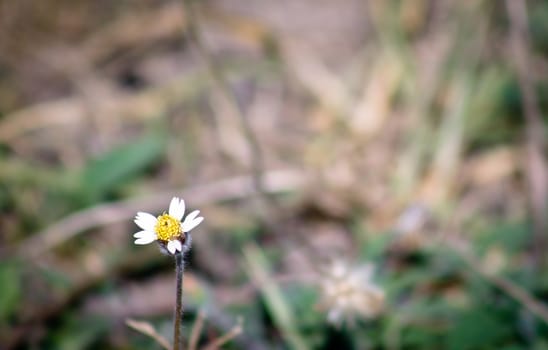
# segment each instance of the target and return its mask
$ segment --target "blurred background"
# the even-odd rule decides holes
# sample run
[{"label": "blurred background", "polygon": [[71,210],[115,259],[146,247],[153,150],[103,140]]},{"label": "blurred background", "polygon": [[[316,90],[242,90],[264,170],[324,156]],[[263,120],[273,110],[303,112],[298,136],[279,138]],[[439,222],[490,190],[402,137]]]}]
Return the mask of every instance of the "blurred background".
[{"label": "blurred background", "polygon": [[[64,0],[4,0],[0,2],[0,349],[162,349],[142,329],[151,326],[162,336],[171,339],[175,284],[173,259],[160,253],[155,245],[135,246],[131,235],[140,229],[132,222],[137,210],[161,215],[174,195],[184,198],[190,210],[200,209],[206,221],[193,231],[193,248],[188,257],[184,283],[185,337],[196,339],[189,349],[202,348],[226,335],[240,333],[221,347],[231,349],[548,349],[548,226],[545,128],[548,105],[548,1],[430,0],[320,0],[266,1],[220,0],[184,1],[158,0],[86,1]],[[148,323],[138,331],[126,324],[128,318]]]}]

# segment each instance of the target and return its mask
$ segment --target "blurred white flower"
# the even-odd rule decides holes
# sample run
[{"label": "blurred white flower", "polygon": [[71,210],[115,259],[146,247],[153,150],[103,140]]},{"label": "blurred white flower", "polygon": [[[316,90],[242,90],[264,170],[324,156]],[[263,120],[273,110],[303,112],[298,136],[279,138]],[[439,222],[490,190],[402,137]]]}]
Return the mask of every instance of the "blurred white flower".
[{"label": "blurred white flower", "polygon": [[168,212],[156,217],[148,213],[142,212],[138,212],[134,221],[142,230],[132,235],[136,239],[134,243],[140,245],[148,244],[156,241],[170,253],[175,254],[182,251],[187,241],[187,233],[201,223],[204,218],[198,216],[200,212],[198,209],[192,212],[181,222],[184,216],[185,210],[185,201],[174,196],[170,203]]},{"label": "blurred white flower", "polygon": [[374,267],[371,263],[353,267],[340,260],[336,260],[326,269],[325,274],[322,278],[321,288],[322,290],[322,298],[319,306],[327,310],[327,318],[329,322],[339,326],[345,321],[352,324],[356,318],[362,318],[366,319],[375,317],[381,312],[384,306],[385,294],[382,288],[372,282]]}]

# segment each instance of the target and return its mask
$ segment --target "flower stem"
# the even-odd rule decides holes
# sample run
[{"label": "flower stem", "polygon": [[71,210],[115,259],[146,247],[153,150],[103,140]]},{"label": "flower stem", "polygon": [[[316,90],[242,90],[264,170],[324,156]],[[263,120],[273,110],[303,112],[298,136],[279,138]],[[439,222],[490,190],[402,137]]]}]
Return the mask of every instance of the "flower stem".
[{"label": "flower stem", "polygon": [[182,253],[175,254],[176,270],[176,305],[174,317],[174,331],[173,350],[183,350],[184,346],[183,343],[182,330],[181,332],[182,324],[183,310],[182,305],[183,283],[184,262]]}]

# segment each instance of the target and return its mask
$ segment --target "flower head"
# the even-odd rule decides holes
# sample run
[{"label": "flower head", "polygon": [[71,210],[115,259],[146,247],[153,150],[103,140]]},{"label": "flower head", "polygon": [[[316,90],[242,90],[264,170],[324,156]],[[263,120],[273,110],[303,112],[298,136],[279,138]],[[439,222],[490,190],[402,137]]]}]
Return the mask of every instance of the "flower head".
[{"label": "flower head", "polygon": [[156,217],[151,214],[143,212],[138,212],[134,221],[142,230],[133,235],[136,239],[134,243],[140,245],[148,244],[156,241],[171,254],[175,254],[178,252],[182,252],[184,247],[189,247],[190,241],[190,237],[189,232],[203,221],[204,218],[198,216],[200,212],[198,209],[192,212],[182,221],[185,211],[185,201],[174,196],[170,203],[168,212]]},{"label": "flower head", "polygon": [[374,267],[371,263],[358,266],[350,266],[345,262],[338,260],[335,261],[326,269],[321,286],[322,296],[320,306],[328,310],[327,315],[328,321],[339,326],[345,320],[352,323],[356,317],[369,318],[373,318],[382,311],[384,305],[385,295],[383,290],[377,285],[372,282]]}]

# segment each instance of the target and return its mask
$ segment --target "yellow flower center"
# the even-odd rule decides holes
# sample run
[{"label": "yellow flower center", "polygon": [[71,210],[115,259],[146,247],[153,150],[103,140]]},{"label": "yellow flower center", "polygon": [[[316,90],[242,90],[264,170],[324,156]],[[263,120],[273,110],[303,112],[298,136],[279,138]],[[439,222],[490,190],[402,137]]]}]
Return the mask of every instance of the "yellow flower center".
[{"label": "yellow flower center", "polygon": [[155,231],[159,240],[167,241],[171,240],[180,236],[181,232],[181,223],[176,219],[169,215],[164,213],[157,218],[157,222],[155,226]]}]

